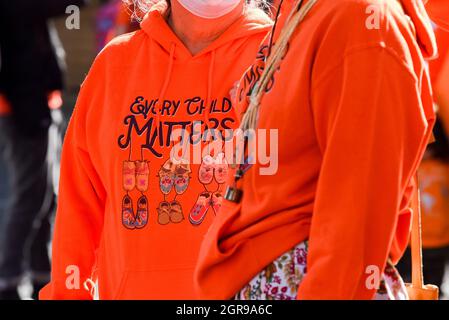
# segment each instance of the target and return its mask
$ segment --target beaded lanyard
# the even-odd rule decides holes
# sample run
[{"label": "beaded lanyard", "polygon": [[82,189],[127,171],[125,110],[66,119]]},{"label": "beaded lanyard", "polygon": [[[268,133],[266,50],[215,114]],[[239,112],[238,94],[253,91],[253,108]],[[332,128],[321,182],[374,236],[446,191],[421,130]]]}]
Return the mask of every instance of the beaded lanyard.
[{"label": "beaded lanyard", "polygon": [[[250,96],[250,102],[241,122],[239,129],[243,132],[247,132],[256,128],[260,105],[260,102],[265,92],[268,83],[279,66],[281,62],[289,41],[292,35],[298,26],[317,2],[319,0],[310,0],[304,5],[304,0],[300,0],[293,9],[288,18],[285,26],[282,30],[276,43],[273,47],[272,43],[277,22],[278,14],[270,36],[269,52],[266,65],[260,79],[255,85]],[[241,201],[243,194],[243,190],[237,188],[237,182],[242,179],[246,171],[251,167],[250,162],[250,158],[246,157],[245,161],[238,168],[235,173],[233,186],[228,186],[224,196],[226,200],[236,203]],[[244,153],[248,148],[248,138],[244,138]],[[281,11],[282,1],[277,12]]]}]

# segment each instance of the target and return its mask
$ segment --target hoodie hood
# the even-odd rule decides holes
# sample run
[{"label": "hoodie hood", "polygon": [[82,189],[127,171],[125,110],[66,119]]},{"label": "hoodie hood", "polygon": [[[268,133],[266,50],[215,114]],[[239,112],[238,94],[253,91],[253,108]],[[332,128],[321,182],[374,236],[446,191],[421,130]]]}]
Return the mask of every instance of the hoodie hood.
[{"label": "hoodie hood", "polygon": [[415,27],[417,41],[421,48],[424,57],[428,59],[436,58],[438,52],[437,49],[436,39],[433,30],[432,24],[423,1],[421,0],[400,0],[401,5],[402,4],[404,11],[411,19]]},{"label": "hoodie hood", "polygon": [[[206,55],[210,55],[208,74],[206,104],[211,101],[211,95],[213,88],[213,80],[215,76],[216,62],[216,50],[241,39],[247,38],[268,31],[272,24],[270,19],[262,10],[251,8],[247,8],[245,13],[230,26],[224,33],[208,46],[194,56],[190,52],[172,30],[166,21],[170,13],[170,9],[165,1],[160,1],[154,5],[146,15],[141,23],[141,28],[150,38],[153,41],[160,45],[170,56],[167,72],[161,92],[160,97],[164,96],[169,85],[172,74],[174,61],[187,61],[191,59],[203,59]],[[205,116],[205,121],[208,122],[209,113],[206,109]],[[160,116],[158,113],[157,122],[159,121]]]},{"label": "hoodie hood", "polygon": [[[417,41],[420,46],[423,56],[427,59],[432,59],[436,58],[438,52],[437,48],[436,39],[433,31],[433,27],[428,13],[424,4],[426,0],[396,0],[402,7],[405,13],[411,20],[413,24]],[[438,10],[443,6],[441,3],[447,0],[429,0],[428,5],[432,6],[432,12]],[[283,10],[297,2],[293,0],[284,0],[283,6]],[[440,13],[439,17],[445,15]],[[447,8],[445,12],[449,11]]]},{"label": "hoodie hood", "polygon": [[239,39],[244,38],[259,33],[263,30],[271,26],[272,22],[267,15],[258,9],[248,8],[246,13],[233,23],[223,34],[207,47],[193,57],[192,55],[181,41],[175,34],[169,26],[166,21],[169,14],[169,9],[165,1],[161,1],[155,4],[145,16],[141,23],[141,27],[147,35],[159,44],[169,53],[174,44],[176,48],[175,58],[198,58],[205,54],[209,53],[224,45]]}]

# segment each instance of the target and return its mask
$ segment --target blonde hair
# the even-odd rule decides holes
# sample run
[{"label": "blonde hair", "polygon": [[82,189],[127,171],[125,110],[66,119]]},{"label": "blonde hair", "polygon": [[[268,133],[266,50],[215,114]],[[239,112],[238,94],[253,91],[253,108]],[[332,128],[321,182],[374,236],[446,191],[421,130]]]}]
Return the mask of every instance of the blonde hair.
[{"label": "blonde hair", "polygon": [[[140,21],[147,12],[150,11],[153,6],[161,1],[166,1],[169,6],[171,0],[122,0],[128,7],[132,15],[132,18]],[[249,6],[258,8],[268,10],[271,6],[268,0],[244,0]]]}]

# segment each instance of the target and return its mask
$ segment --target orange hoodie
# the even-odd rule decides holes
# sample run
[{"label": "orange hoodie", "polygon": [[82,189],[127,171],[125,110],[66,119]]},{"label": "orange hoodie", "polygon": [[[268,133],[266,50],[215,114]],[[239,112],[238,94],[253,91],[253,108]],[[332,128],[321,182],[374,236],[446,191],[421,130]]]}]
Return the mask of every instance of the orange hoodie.
[{"label": "orange hoodie", "polygon": [[437,41],[439,54],[437,59],[434,60],[429,63],[429,67],[433,88],[437,87],[440,82],[442,77],[444,77],[443,72],[447,66],[449,59],[449,32],[437,27],[435,30],[436,39]]},{"label": "orange hoodie", "polygon": [[430,17],[433,21],[434,22],[442,28],[447,29],[445,30],[449,31],[449,4],[447,0],[426,0],[426,5],[427,11]]},{"label": "orange hoodie", "polygon": [[[436,56],[435,39],[422,2],[412,0],[402,0],[403,10],[397,1],[351,0],[319,0],[293,34],[279,68],[271,80],[261,103],[257,128],[278,130],[278,169],[275,175],[261,175],[259,169],[264,167],[257,162],[236,185],[243,190],[243,199],[238,204],[225,201],[203,243],[195,277],[200,298],[229,299],[265,267],[279,256],[304,240],[309,239],[308,272],[299,288],[298,299],[371,299],[376,290],[367,288],[366,283],[372,265],[383,271],[388,255],[396,263],[407,245],[411,215],[408,206],[412,188],[411,181],[428,141],[434,120],[431,91],[424,59]],[[247,106],[246,93],[255,83],[250,70],[240,82],[238,111],[243,111]],[[292,6],[298,1],[284,1],[281,18],[276,29],[278,34]],[[264,56],[260,57],[251,70],[263,68]]]},{"label": "orange hoodie", "polygon": [[[88,278],[98,283],[99,299],[194,299],[193,274],[201,242],[218,209],[227,166],[213,167],[202,177],[198,175],[200,164],[169,163],[171,147],[170,134],[175,129],[186,128],[190,133],[195,120],[203,131],[207,128],[220,130],[236,126],[235,114],[230,101],[230,92],[237,79],[251,63],[260,43],[270,28],[272,22],[262,11],[250,9],[214,42],[194,57],[174,34],[164,19],[166,6],[158,5],[146,16],[141,25],[142,30],[116,38],[97,57],[82,87],[66,137],[63,150],[59,199],[52,252],[52,280],[40,293],[40,299],[91,299],[90,293],[82,287]],[[202,220],[194,214],[198,197],[205,194],[214,201],[202,202]]]}]

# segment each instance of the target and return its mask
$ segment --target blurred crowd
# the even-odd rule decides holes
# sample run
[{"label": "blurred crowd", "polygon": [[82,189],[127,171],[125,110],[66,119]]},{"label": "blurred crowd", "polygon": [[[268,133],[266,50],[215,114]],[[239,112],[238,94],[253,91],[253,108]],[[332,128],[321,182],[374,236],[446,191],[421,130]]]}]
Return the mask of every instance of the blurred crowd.
[{"label": "blurred crowd", "polygon": [[[18,287],[26,281],[30,290],[25,294],[36,299],[39,291],[50,279],[50,268],[49,245],[51,234],[51,223],[54,216],[59,170],[59,159],[63,136],[82,79],[71,76],[79,68],[87,72],[94,56],[113,37],[137,28],[138,24],[131,21],[130,8],[124,6],[120,0],[106,1],[62,0],[23,0],[12,2],[0,0],[0,52],[1,56],[0,73],[0,293],[0,299],[20,299]],[[95,35],[90,43],[73,42],[69,37],[60,39],[58,32],[64,35],[65,17],[76,12],[66,11],[70,5],[81,9],[82,29],[72,32],[89,32]],[[87,59],[67,65],[64,41],[72,50],[67,52],[69,62],[74,47],[84,48]],[[86,10],[94,13],[87,15],[93,22],[82,18]]]},{"label": "blurred crowd", "polygon": [[[51,226],[54,215],[58,183],[59,155],[66,125],[74,104],[81,79],[72,76],[80,70],[86,72],[96,52],[100,51],[109,40],[116,36],[139,28],[138,23],[131,19],[132,9],[124,5],[121,0],[102,1],[68,0],[15,0],[14,4],[6,0],[0,0],[0,208],[0,299],[37,298],[38,291],[50,280],[50,262],[49,244],[51,240]],[[443,95],[449,91],[449,33],[435,27],[440,53],[440,57],[429,65],[436,94],[435,104],[438,109],[439,119],[434,131],[436,141],[429,146],[419,171],[422,207],[425,282],[442,286],[449,266],[449,98]],[[69,32],[65,30],[64,19],[67,15],[66,8],[72,4],[81,8],[81,18],[86,10],[90,10],[89,20],[82,20],[82,30],[75,30],[70,32],[89,32],[95,35],[88,44],[71,40]],[[407,253],[399,265],[404,278],[410,278],[411,254]],[[87,61],[77,62],[75,50],[87,46]],[[25,281],[29,289],[25,295],[18,290]],[[59,38],[58,33],[67,37]]]}]

